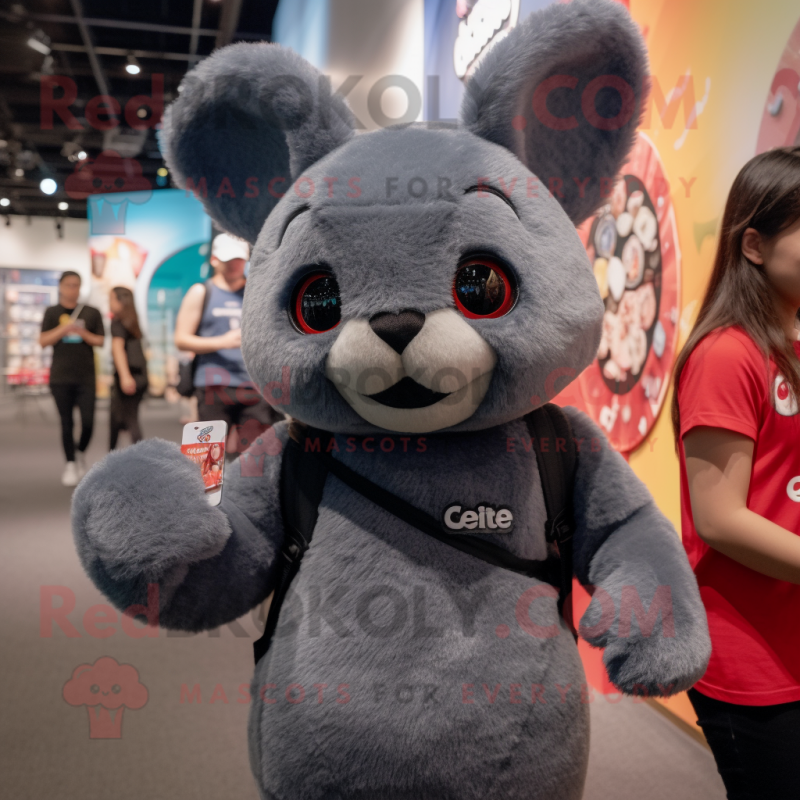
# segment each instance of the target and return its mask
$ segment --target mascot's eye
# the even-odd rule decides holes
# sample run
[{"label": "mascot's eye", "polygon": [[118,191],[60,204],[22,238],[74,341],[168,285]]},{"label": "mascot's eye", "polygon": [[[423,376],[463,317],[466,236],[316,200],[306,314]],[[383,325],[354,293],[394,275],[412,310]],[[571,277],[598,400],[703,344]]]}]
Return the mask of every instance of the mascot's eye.
[{"label": "mascot's eye", "polygon": [[293,295],[292,305],[293,321],[302,332],[312,334],[325,332],[337,326],[341,318],[341,303],[339,289],[336,279],[330,272],[317,272],[303,278],[299,283]]},{"label": "mascot's eye", "polygon": [[116,694],[120,693],[121,689],[120,685],[116,684],[115,683],[112,687],[112,692]]},{"label": "mascot's eye", "polygon": [[496,318],[507,314],[514,305],[516,292],[509,272],[494,261],[484,258],[471,258],[459,267],[455,277],[453,289],[455,301],[458,308],[467,318]]},{"label": "mascot's eye", "polygon": [[92,684],[90,688],[91,693],[95,693],[93,694],[99,693],[100,689],[99,685],[95,684]]}]

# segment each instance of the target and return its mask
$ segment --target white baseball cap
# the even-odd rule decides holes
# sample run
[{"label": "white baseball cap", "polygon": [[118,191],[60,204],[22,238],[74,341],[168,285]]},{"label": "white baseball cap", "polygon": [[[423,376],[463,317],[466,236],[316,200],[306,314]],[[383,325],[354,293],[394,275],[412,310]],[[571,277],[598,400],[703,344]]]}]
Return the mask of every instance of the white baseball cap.
[{"label": "white baseball cap", "polygon": [[213,240],[211,250],[211,255],[223,263],[231,260],[240,258],[247,261],[249,258],[249,247],[248,243],[240,239],[235,238],[225,232],[216,236]]}]

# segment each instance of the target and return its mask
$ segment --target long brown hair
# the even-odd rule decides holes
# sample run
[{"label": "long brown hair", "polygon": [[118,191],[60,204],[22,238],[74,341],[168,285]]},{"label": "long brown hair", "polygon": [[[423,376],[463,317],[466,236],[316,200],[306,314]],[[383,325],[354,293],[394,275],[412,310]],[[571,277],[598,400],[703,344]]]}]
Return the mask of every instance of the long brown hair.
[{"label": "long brown hair", "polygon": [[[224,442],[213,442],[210,446],[205,459],[202,464],[201,471],[204,476],[215,464],[221,465],[224,459]],[[211,454],[215,446],[220,447],[220,455],[219,459],[214,459]]]},{"label": "long brown hair", "polygon": [[130,289],[123,287],[115,287],[112,289],[117,300],[121,304],[122,308],[119,314],[115,316],[132,336],[137,339],[141,339],[142,335],[134,302],[133,294]]},{"label": "long brown hair", "polygon": [[673,374],[673,390],[671,415],[676,451],[680,434],[680,413],[678,403],[678,388],[681,374],[687,359],[700,340],[714,330],[734,325],[740,326],[753,340],[763,353],[765,361],[765,383],[768,379],[767,364],[770,355],[796,396],[800,398],[800,362],[779,321],[774,304],[774,291],[762,265],[753,264],[742,252],[743,235],[747,228],[754,228],[766,242],[795,223],[800,217],[800,146],[773,149],[756,156],[746,163],[735,178],[726,203],[711,277],[694,326],[675,363]]}]

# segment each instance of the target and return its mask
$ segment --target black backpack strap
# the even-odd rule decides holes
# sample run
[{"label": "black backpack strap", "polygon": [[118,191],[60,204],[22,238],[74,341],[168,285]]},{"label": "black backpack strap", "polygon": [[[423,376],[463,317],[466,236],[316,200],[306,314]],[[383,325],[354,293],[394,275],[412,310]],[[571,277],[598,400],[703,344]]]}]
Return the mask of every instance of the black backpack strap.
[{"label": "black backpack strap", "polygon": [[[197,336],[210,301],[211,289],[211,279],[207,279],[203,284],[205,292],[202,307],[200,321],[194,333]],[[191,371],[190,369],[192,384],[194,384],[194,377],[196,373],[198,364],[198,354],[195,354],[191,364]]]},{"label": "black backpack strap", "polygon": [[558,559],[532,560],[519,557],[488,540],[465,534],[447,534],[433,516],[419,509],[351,469],[325,452],[314,452],[314,458],[325,463],[329,472],[360,494],[400,519],[443,543],[497,566],[556,585],[560,584]]},{"label": "black backpack strap", "polygon": [[[277,557],[277,574],[274,592],[268,613],[263,634],[253,645],[256,664],[266,653],[277,626],[279,613],[288,589],[298,570],[303,556],[310,544],[317,518],[328,470],[323,462],[305,457],[303,446],[290,437],[283,455],[279,486],[282,517],[285,533],[284,541]],[[326,446],[329,439],[323,439]]]},{"label": "black backpack strap", "polygon": [[210,300],[212,282],[210,278],[203,282],[203,284],[205,291],[201,314],[201,319],[197,329],[198,331],[202,323],[203,317],[204,317],[208,307]]},{"label": "black backpack strap", "polygon": [[[283,457],[280,482],[281,506],[286,539],[280,551],[277,579],[263,634],[253,645],[256,664],[267,651],[277,625],[281,604],[310,544],[326,479],[329,472],[355,491],[405,522],[439,541],[494,565],[560,587],[558,607],[561,613],[572,584],[572,534],[571,491],[576,461],[570,422],[558,406],[547,404],[526,417],[536,453],[548,517],[544,528],[548,541],[558,544],[559,557],[550,556],[545,561],[524,559],[487,540],[464,534],[449,534],[444,532],[435,518],[356,472],[327,452],[332,433],[307,428],[302,445],[294,439],[289,440]],[[307,438],[313,441],[314,449],[305,447]],[[542,441],[549,442],[542,451]]]},{"label": "black backpack strap", "polygon": [[545,531],[547,542],[557,544],[561,567],[560,593],[558,603],[559,609],[563,615],[564,604],[572,589],[574,520],[572,510],[572,492],[577,462],[576,448],[570,422],[564,411],[557,404],[549,403],[536,409],[525,417],[537,460],[547,513]]}]

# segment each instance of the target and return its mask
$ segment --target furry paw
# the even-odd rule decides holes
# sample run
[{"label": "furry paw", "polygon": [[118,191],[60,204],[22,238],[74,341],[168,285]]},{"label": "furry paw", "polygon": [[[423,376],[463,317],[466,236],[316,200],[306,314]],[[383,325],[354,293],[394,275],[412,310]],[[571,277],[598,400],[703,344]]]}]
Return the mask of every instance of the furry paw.
[{"label": "furry paw", "polygon": [[611,682],[624,693],[645,696],[668,696],[690,688],[705,672],[710,656],[710,642],[705,614],[699,613],[668,585],[657,583],[654,572],[641,570],[635,585],[631,582],[629,573],[626,581],[620,572],[611,574],[602,585],[595,588],[592,602],[580,621],[579,633],[592,646],[605,648],[603,659]]},{"label": "furry paw", "polygon": [[179,445],[160,439],[148,439],[122,451],[111,453],[93,467],[79,484],[73,496],[72,511],[72,526],[78,552],[85,568],[91,572],[99,560],[103,570],[111,579],[119,581],[160,580],[169,574],[172,585],[180,581],[191,563],[215,556],[222,551],[232,531],[225,514],[207,504],[200,471],[181,453]]},{"label": "furry paw", "polygon": [[638,636],[615,640],[606,647],[603,658],[610,680],[621,691],[627,694],[646,696],[669,696],[688,689],[700,679],[706,670],[710,649],[707,653],[699,636],[696,643],[702,645],[700,652],[690,637],[686,640],[671,639],[653,635],[649,638]]}]

